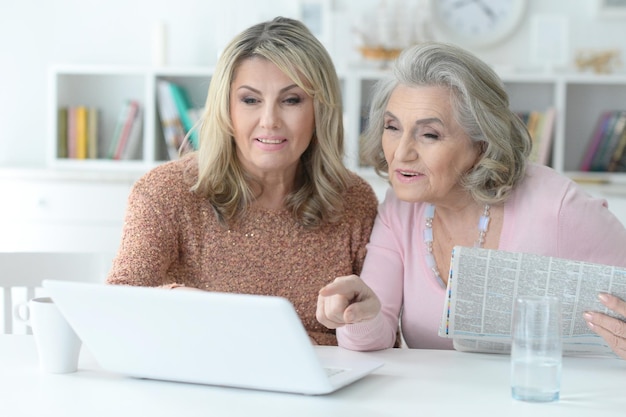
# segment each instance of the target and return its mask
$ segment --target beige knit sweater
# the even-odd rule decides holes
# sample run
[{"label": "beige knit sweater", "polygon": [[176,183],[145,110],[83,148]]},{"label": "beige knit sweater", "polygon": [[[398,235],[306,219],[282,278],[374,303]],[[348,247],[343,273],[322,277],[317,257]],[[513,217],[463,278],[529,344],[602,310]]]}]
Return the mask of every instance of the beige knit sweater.
[{"label": "beige knit sweater", "polygon": [[336,345],[335,334],[318,323],[315,316],[318,289],[340,276],[360,273],[377,207],[377,199],[369,184],[356,175],[345,197],[346,210],[340,222],[326,225],[316,230],[308,230],[298,225],[287,210],[255,209],[239,222],[229,228],[220,227],[209,202],[189,191],[197,176],[195,159],[188,157],[158,166],[138,180],[130,193],[120,249],[107,278],[107,283],[143,286],[158,286],[176,283],[205,290],[283,296],[292,302],[310,336],[319,344]]}]

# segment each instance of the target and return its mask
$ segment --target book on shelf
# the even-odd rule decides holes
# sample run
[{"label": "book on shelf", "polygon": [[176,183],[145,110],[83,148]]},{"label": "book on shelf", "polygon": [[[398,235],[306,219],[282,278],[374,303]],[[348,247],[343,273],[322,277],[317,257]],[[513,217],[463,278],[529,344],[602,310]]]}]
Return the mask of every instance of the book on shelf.
[{"label": "book on shelf", "polygon": [[609,127],[605,133],[602,143],[596,158],[594,158],[591,169],[593,171],[607,171],[615,149],[618,143],[626,123],[626,111],[617,111],[613,113]]},{"label": "book on shelf", "polygon": [[134,160],[141,159],[142,149],[143,125],[143,113],[142,108],[138,106],[128,135],[125,141],[118,147],[117,156],[120,156],[115,159],[129,160]]},{"label": "book on shelf", "polygon": [[77,128],[76,113],[77,115],[76,107],[70,106],[67,110],[67,157],[73,159],[77,159]]},{"label": "book on shelf", "polygon": [[527,112],[518,112],[517,115],[525,123],[532,140],[532,147],[530,156],[530,160],[544,165],[548,165],[550,161],[550,154],[552,146],[554,133],[554,129],[556,117],[556,108],[550,107],[543,112],[535,110]]},{"label": "book on shelf", "polygon": [[168,82],[171,94],[182,125],[189,143],[194,149],[198,148],[197,132],[194,128],[196,121],[194,119],[196,115],[194,109],[191,105],[186,92],[184,88],[172,82]]},{"label": "book on shelf", "polygon": [[157,102],[158,112],[169,159],[174,160],[178,158],[180,153],[180,149],[183,144],[185,136],[185,132],[180,118],[171,92],[170,83],[164,80],[157,80]]},{"label": "book on shelf", "polygon": [[520,296],[556,296],[561,300],[563,323],[563,353],[615,356],[605,340],[588,328],[583,318],[583,311],[596,311],[625,320],[625,318],[609,310],[598,301],[597,295],[601,292],[611,293],[626,300],[626,268],[524,253],[456,246],[453,251],[445,300],[439,330],[439,336],[453,339],[456,350],[502,353],[507,353],[510,349],[511,322],[514,302]]},{"label": "book on shelf", "polygon": [[130,106],[129,111],[120,136],[117,141],[117,146],[114,154],[112,159],[118,160],[122,159],[122,155],[128,143],[130,138],[133,131],[137,132],[136,126],[141,124],[141,109],[138,101],[130,100]]},{"label": "book on shelf", "polygon": [[[120,110],[113,135],[109,144],[109,149],[107,153],[107,158],[117,160],[122,159],[122,154],[129,140],[134,125],[138,124],[142,124],[140,105],[138,101],[130,99],[124,102]],[[140,126],[138,129],[141,130]]]},{"label": "book on shelf", "polygon": [[59,107],[57,111],[57,150],[59,158],[84,159],[93,159],[97,157],[98,125],[98,109],[80,105],[76,106]]},{"label": "book on shelf", "polygon": [[67,107],[61,107],[57,109],[57,158],[68,158],[68,111]]},{"label": "book on shelf", "polygon": [[626,128],[622,130],[620,138],[618,143],[613,153],[608,169],[609,172],[622,172],[626,171]]},{"label": "book on shelf", "polygon": [[538,137],[538,144],[537,162],[546,165],[548,165],[550,161],[550,157],[554,135],[554,131],[557,115],[556,108],[550,106],[543,114],[542,121]]},{"label": "book on shelf", "polygon": [[87,159],[87,108],[84,106],[77,106],[75,109],[75,120],[76,126],[75,130],[76,150],[75,159]]},{"label": "book on shelf", "polygon": [[593,131],[592,136],[588,144],[587,148],[580,166],[580,171],[590,171],[596,154],[604,137],[613,116],[613,111],[605,111],[600,116]]},{"label": "book on shelf", "polygon": [[626,137],[626,111],[621,111],[616,113],[616,121],[610,136],[607,147],[608,147],[607,153],[604,158],[605,170],[608,171],[618,171],[619,162],[623,153],[625,144],[623,138]]},{"label": "book on shelf", "polygon": [[613,110],[602,113],[590,139],[588,147],[581,164],[581,170],[586,171],[605,172],[617,170],[624,147],[621,140],[626,128],[626,111],[621,111]]},{"label": "book on shelf", "polygon": [[94,107],[88,107],[87,110],[87,159],[98,159],[98,154],[99,118],[98,109]]}]

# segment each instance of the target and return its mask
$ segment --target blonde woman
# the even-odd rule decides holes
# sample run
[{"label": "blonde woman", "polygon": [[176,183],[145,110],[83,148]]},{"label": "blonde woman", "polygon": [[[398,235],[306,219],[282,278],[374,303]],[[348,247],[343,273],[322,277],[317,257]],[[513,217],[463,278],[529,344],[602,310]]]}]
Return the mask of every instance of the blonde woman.
[{"label": "blonde woman", "polygon": [[332,62],[326,50],[303,24],[295,20],[280,17],[250,27],[234,38],[224,51],[212,76],[199,132],[199,150],[153,169],[136,183],[130,196],[120,249],[107,280],[111,284],[192,288],[215,291],[284,296],[293,303],[313,341],[319,344],[337,344],[334,332],[319,324],[314,316],[318,289],[339,275],[360,273],[377,207],[377,200],[371,186],[343,166],[343,129],[340,85]]}]

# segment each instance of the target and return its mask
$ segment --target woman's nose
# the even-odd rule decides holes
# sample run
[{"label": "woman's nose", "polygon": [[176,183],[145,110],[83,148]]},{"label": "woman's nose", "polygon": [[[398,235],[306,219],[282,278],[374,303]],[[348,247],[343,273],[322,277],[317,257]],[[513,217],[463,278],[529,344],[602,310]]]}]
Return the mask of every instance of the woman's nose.
[{"label": "woman's nose", "polygon": [[261,127],[268,129],[273,129],[279,127],[279,121],[280,117],[279,116],[278,111],[275,106],[267,105],[263,110],[260,121]]},{"label": "woman's nose", "polygon": [[410,161],[415,159],[419,156],[416,148],[416,144],[413,138],[410,134],[405,134],[400,140],[394,154],[395,159],[402,161]]}]

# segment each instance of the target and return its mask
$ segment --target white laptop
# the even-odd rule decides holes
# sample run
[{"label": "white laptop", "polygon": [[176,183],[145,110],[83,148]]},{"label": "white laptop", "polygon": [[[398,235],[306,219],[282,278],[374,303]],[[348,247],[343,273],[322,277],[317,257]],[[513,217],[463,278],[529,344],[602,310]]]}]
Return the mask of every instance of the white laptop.
[{"label": "white laptop", "polygon": [[314,348],[292,304],[286,299],[278,297],[209,292],[169,290],[157,288],[124,286],[91,283],[45,280],[43,286],[101,367],[107,370],[135,377],[315,395],[330,393],[363,377],[380,367],[383,363],[359,358],[358,352],[347,356],[346,351]]}]

